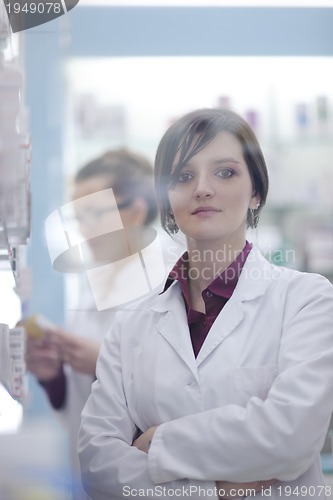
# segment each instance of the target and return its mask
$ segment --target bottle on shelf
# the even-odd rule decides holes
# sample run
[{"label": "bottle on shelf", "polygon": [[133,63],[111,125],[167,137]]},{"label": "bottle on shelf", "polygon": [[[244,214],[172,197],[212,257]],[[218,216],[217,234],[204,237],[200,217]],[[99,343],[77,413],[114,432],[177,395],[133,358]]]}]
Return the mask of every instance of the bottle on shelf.
[{"label": "bottle on shelf", "polygon": [[303,138],[304,138],[308,137],[310,124],[309,109],[308,104],[305,102],[298,102],[295,106],[295,117],[296,129],[298,137]]},{"label": "bottle on shelf", "polygon": [[329,105],[327,96],[321,95],[316,97],[316,109],[317,129],[318,137],[327,137],[329,132]]}]

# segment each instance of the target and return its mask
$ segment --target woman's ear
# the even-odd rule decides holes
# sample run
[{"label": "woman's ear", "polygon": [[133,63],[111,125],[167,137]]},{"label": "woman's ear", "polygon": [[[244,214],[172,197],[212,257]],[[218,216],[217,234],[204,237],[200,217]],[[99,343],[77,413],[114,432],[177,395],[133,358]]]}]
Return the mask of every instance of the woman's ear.
[{"label": "woman's ear", "polygon": [[261,202],[261,198],[259,194],[255,191],[253,191],[253,193],[250,204],[250,209],[258,209],[260,206]]}]

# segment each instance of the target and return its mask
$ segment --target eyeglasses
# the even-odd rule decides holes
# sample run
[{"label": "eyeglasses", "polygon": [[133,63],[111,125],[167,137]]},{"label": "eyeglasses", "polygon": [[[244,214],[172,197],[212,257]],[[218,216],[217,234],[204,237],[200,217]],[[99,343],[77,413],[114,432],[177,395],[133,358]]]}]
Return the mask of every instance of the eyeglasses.
[{"label": "eyeglasses", "polygon": [[72,219],[81,225],[84,225],[88,223],[98,223],[105,215],[105,214],[113,212],[117,210],[121,210],[127,208],[132,204],[133,200],[127,200],[117,204],[116,206],[112,206],[100,208],[92,209],[88,209],[80,214],[76,214]]}]

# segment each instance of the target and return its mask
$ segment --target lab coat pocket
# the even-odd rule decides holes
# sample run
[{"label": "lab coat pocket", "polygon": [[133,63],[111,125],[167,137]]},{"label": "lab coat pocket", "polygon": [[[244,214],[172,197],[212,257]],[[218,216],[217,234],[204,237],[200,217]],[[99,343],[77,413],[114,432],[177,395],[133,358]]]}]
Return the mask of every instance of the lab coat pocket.
[{"label": "lab coat pocket", "polygon": [[265,365],[258,367],[244,367],[236,369],[234,373],[234,387],[236,395],[245,403],[250,398],[254,396],[264,400],[266,399],[273,382],[277,375],[277,365]]}]

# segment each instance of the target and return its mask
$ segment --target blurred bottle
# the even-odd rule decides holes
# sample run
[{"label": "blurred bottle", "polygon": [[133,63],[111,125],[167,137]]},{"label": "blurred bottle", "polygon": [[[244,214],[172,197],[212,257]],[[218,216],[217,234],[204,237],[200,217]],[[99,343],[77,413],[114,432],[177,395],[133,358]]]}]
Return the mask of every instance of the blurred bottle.
[{"label": "blurred bottle", "polygon": [[258,135],[259,129],[258,131],[259,123],[259,115],[257,111],[253,109],[250,109],[245,112],[245,118],[248,123],[252,129],[255,134]]},{"label": "blurred bottle", "polygon": [[309,125],[310,127],[309,112],[308,106],[305,102],[300,102],[295,105],[295,116],[296,128],[297,136],[303,138],[308,136],[309,134]]},{"label": "blurred bottle", "polygon": [[222,95],[218,97],[217,103],[217,107],[224,109],[231,109],[231,100],[229,96],[225,95]]},{"label": "blurred bottle", "polygon": [[329,111],[328,100],[326,96],[322,95],[323,96],[317,96],[316,103],[316,109],[317,125],[318,137],[327,137],[329,130]]}]

